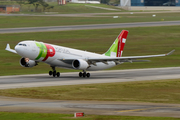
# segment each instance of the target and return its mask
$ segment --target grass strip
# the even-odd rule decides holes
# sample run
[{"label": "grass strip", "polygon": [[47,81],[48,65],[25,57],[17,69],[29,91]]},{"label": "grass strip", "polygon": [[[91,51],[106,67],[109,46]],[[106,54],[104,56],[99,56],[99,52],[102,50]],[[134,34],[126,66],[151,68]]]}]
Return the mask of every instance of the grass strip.
[{"label": "grass strip", "polygon": [[75,118],[74,119],[73,115],[67,114],[60,114],[44,113],[21,113],[5,112],[0,112],[0,116],[1,120],[13,120],[11,119],[16,120],[75,120],[73,119],[80,120],[177,120],[177,118],[165,117],[147,117],[131,116],[123,116],[107,115],[109,116],[105,115],[85,115],[85,117]]},{"label": "grass strip", "polygon": [[[49,26],[76,25],[93,24],[97,24],[116,23],[125,23],[140,22],[144,22],[163,21],[169,21],[180,20],[180,18],[179,13],[158,13],[157,12],[156,17],[152,17],[153,14],[151,13],[141,14],[137,14],[133,13],[135,14],[119,14],[107,15],[103,17],[68,17],[50,16],[0,16],[1,21],[0,24],[0,28],[7,28],[26,27],[36,27]],[[119,18],[114,18],[111,16],[119,16]]]},{"label": "grass strip", "polygon": [[80,85],[58,86],[48,87],[26,88],[11,89],[5,90],[0,90],[0,95],[3,96],[17,97],[24,98],[48,99],[57,100],[85,100],[106,101],[134,101],[143,102],[164,103],[180,103],[180,92],[179,94],[180,88],[180,79],[171,79],[173,80],[168,80],[148,81],[144,81],[116,83],[96,84]]}]

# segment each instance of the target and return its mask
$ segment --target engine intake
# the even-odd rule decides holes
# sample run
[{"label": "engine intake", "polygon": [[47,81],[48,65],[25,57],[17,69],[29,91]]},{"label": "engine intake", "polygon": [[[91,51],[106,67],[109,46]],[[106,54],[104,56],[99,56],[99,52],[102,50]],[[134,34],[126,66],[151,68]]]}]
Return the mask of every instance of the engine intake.
[{"label": "engine intake", "polygon": [[37,62],[33,60],[29,60],[29,58],[21,58],[20,61],[20,65],[23,67],[32,67],[37,65]]},{"label": "engine intake", "polygon": [[81,59],[76,59],[78,60],[74,60],[72,63],[73,68],[75,69],[86,70],[89,66],[89,65],[86,61]]}]

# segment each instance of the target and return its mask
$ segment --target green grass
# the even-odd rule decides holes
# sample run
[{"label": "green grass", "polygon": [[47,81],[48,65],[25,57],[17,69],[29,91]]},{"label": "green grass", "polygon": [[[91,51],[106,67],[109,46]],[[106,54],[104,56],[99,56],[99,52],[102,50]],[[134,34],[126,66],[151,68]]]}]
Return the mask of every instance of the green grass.
[{"label": "green grass", "polygon": [[59,114],[43,113],[20,113],[16,112],[18,113],[13,112],[15,113],[11,112],[0,112],[0,119],[3,120],[63,120],[74,119],[73,116],[74,115],[66,114]]},{"label": "green grass", "polygon": [[26,88],[21,88],[4,90],[0,90],[0,95],[3,96],[17,97],[24,98],[48,99],[57,100],[85,100],[106,101],[135,101],[142,102],[163,103],[174,103],[179,104],[180,102],[180,79],[174,79],[170,80],[148,81],[143,81],[116,83],[97,84],[83,85],[78,85],[58,86],[48,87]]},{"label": "green grass", "polygon": [[[103,16],[110,17],[114,16],[118,16],[120,17],[119,20],[124,21],[125,18],[127,22],[136,22],[141,21],[139,22],[143,21],[141,22],[156,21],[169,21],[176,20],[180,20],[180,18],[179,13],[176,12],[172,13],[174,12],[170,13],[142,13],[144,12],[140,13],[133,12],[133,14],[127,13],[129,14],[123,14],[119,13],[106,15],[100,15]],[[157,15],[155,17],[151,16],[153,15]]]},{"label": "green grass", "polygon": [[[0,68],[1,70],[0,75],[7,75],[26,74],[47,73],[51,68],[47,65],[43,63],[39,63],[39,65],[32,68],[24,68],[19,65],[20,56],[4,50],[7,43],[10,43],[12,49],[19,42],[25,40],[35,40],[55,44],[68,47],[99,53],[101,54],[107,51],[119,33],[123,29],[103,29],[101,30],[90,30],[68,31],[53,32],[23,33],[1,34],[0,37],[0,57],[1,55],[0,64]],[[146,55],[166,53],[174,49],[177,49],[172,55],[164,57],[152,58],[147,59],[152,61],[150,62],[128,63],[121,64],[110,69],[124,69],[145,68],[168,67],[173,67],[180,66],[180,42],[179,40],[180,36],[179,32],[180,30],[180,26],[169,26],[167,27],[156,27],[128,28],[129,33],[124,50],[123,55],[124,56]],[[61,72],[67,72],[74,71],[76,70],[62,69],[56,68]]]},{"label": "green grass", "polygon": [[[0,16],[1,21],[0,24],[0,28],[6,28],[25,27],[32,27],[49,26],[76,25],[93,24],[97,24],[116,23],[123,23],[142,22],[146,22],[161,21],[162,19],[165,21],[169,21],[180,20],[180,18],[179,13],[158,13],[157,12],[156,17],[152,17],[152,14],[151,14],[145,13],[147,14],[121,14],[107,15],[103,17],[68,17],[50,16]],[[119,16],[119,18],[114,18],[111,16]]]},{"label": "green grass", "polygon": [[49,26],[55,26],[76,25],[93,24],[113,23],[118,23],[119,21],[118,19],[114,19],[110,17],[106,18],[98,17],[58,17],[48,16],[50,17],[30,16],[23,17],[21,16],[0,16],[1,21],[0,24],[0,28],[7,28],[24,27],[32,27]]},{"label": "green grass", "polygon": [[75,118],[74,119],[73,115],[67,114],[59,114],[43,113],[21,113],[5,112],[0,112],[0,116],[1,120],[75,120],[73,119],[78,120],[176,120],[179,118],[163,117],[147,117],[131,116],[123,116],[107,115],[109,116],[105,115],[86,115],[85,113],[85,117]]}]

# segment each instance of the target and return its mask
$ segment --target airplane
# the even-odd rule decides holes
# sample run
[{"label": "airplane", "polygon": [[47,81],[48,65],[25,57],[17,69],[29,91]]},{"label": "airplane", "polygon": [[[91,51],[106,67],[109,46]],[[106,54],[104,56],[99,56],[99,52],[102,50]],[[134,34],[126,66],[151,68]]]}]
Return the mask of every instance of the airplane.
[{"label": "airplane", "polygon": [[107,69],[123,63],[126,62],[145,62],[149,60],[139,60],[137,59],[156,57],[166,56],[171,54],[176,50],[173,50],[170,52],[166,54],[151,55],[139,56],[132,56],[122,57],[122,55],[125,44],[127,37],[129,31],[125,30],[122,30],[111,46],[108,50],[108,51],[103,54],[99,54],[86,51],[79,50],[61,46],[45,43],[32,40],[28,40],[19,42],[15,47],[15,50],[10,48],[10,46],[8,43],[5,49],[5,50],[18,54],[23,57],[20,60],[20,65],[23,67],[32,67],[37,66],[39,62],[43,62],[49,64],[53,71],[49,71],[49,75],[55,77],[60,77],[60,72],[56,72],[56,67],[59,67],[73,69],[82,70],[82,72],[79,72],[79,77],[90,77],[90,73],[85,72],[87,71],[91,71]]}]

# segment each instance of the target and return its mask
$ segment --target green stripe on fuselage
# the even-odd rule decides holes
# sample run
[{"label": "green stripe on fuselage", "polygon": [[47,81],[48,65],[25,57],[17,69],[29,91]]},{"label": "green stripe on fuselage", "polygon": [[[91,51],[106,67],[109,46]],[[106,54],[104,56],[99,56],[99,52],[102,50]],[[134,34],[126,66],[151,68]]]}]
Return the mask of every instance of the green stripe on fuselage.
[{"label": "green stripe on fuselage", "polygon": [[47,54],[47,49],[45,45],[45,44],[37,42],[36,43],[36,44],[39,48],[39,54],[37,58],[34,60],[37,60],[41,58],[41,57],[45,58]]}]

